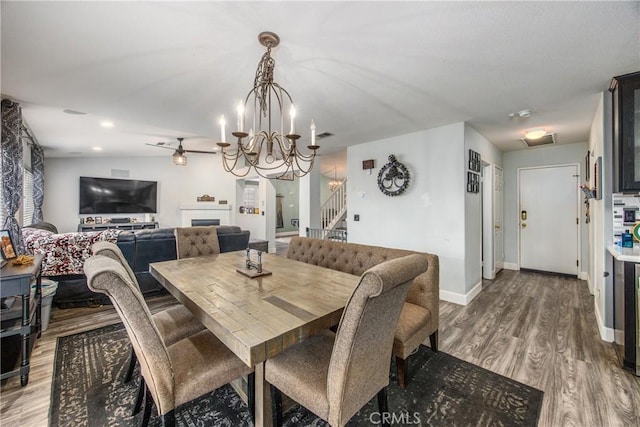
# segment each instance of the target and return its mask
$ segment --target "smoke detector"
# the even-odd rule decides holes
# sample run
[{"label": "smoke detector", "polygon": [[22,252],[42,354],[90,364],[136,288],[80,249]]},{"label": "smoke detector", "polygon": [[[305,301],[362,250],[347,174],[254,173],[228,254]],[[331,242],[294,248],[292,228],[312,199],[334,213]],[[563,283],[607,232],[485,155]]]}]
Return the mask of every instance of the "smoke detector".
[{"label": "smoke detector", "polygon": [[532,111],[529,109],[524,109],[526,110],[521,110],[517,112],[510,113],[508,116],[510,117],[508,118],[527,118],[531,116],[532,115]]}]

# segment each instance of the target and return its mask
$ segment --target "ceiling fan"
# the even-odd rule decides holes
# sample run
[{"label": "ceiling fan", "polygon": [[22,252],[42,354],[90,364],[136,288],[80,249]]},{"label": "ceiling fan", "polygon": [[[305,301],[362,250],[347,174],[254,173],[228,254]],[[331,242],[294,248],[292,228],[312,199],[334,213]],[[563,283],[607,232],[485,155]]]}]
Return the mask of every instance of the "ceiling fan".
[{"label": "ceiling fan", "polygon": [[[213,151],[191,150],[184,149],[182,145],[183,138],[179,137],[178,140],[179,144],[173,155],[173,161],[175,165],[180,165],[185,166],[187,163],[187,156],[184,154],[187,153],[216,154],[217,150]],[[173,147],[162,145],[165,143],[161,143],[151,144],[145,144],[154,147],[174,150]]]}]

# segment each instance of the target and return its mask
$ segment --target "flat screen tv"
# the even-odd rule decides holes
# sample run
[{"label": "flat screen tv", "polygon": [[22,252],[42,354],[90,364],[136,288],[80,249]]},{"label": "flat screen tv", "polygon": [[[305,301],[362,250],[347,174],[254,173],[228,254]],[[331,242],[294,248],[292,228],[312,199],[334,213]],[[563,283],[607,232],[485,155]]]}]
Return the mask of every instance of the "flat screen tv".
[{"label": "flat screen tv", "polygon": [[149,181],[118,179],[87,177],[80,177],[79,188],[79,214],[106,214],[157,213],[157,181]]}]

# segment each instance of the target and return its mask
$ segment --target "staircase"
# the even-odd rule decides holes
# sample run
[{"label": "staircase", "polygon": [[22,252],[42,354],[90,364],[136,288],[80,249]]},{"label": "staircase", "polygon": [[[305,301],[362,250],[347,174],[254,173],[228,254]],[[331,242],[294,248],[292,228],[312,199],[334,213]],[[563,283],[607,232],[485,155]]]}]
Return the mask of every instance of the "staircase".
[{"label": "staircase", "polygon": [[326,201],[322,205],[320,209],[321,213],[320,218],[320,223],[322,228],[306,228],[306,233],[307,237],[334,240],[347,241],[347,229],[338,227],[346,217],[347,213],[346,196],[346,178],[338,185]]},{"label": "staircase", "polygon": [[321,209],[320,222],[322,228],[316,229],[307,228],[306,233],[307,237],[334,240],[347,241],[347,229],[338,227],[346,217],[347,212],[346,199],[346,178],[338,185],[327,200],[322,204]]},{"label": "staircase", "polygon": [[324,230],[332,230],[336,229],[337,225],[343,221],[346,217],[347,210],[346,201],[346,179],[339,184],[326,201],[322,204],[320,222]]}]

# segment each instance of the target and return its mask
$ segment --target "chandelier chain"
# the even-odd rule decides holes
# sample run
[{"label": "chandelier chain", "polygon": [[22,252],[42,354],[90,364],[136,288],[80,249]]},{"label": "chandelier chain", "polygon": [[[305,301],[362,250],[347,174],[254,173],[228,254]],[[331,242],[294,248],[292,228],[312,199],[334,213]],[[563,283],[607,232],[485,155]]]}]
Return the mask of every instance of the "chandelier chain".
[{"label": "chandelier chain", "polygon": [[269,86],[274,83],[274,77],[275,61],[271,56],[271,47],[268,47],[267,50],[259,62],[254,81],[254,88],[257,99],[264,117],[267,117],[268,104],[267,99],[269,92]]}]

